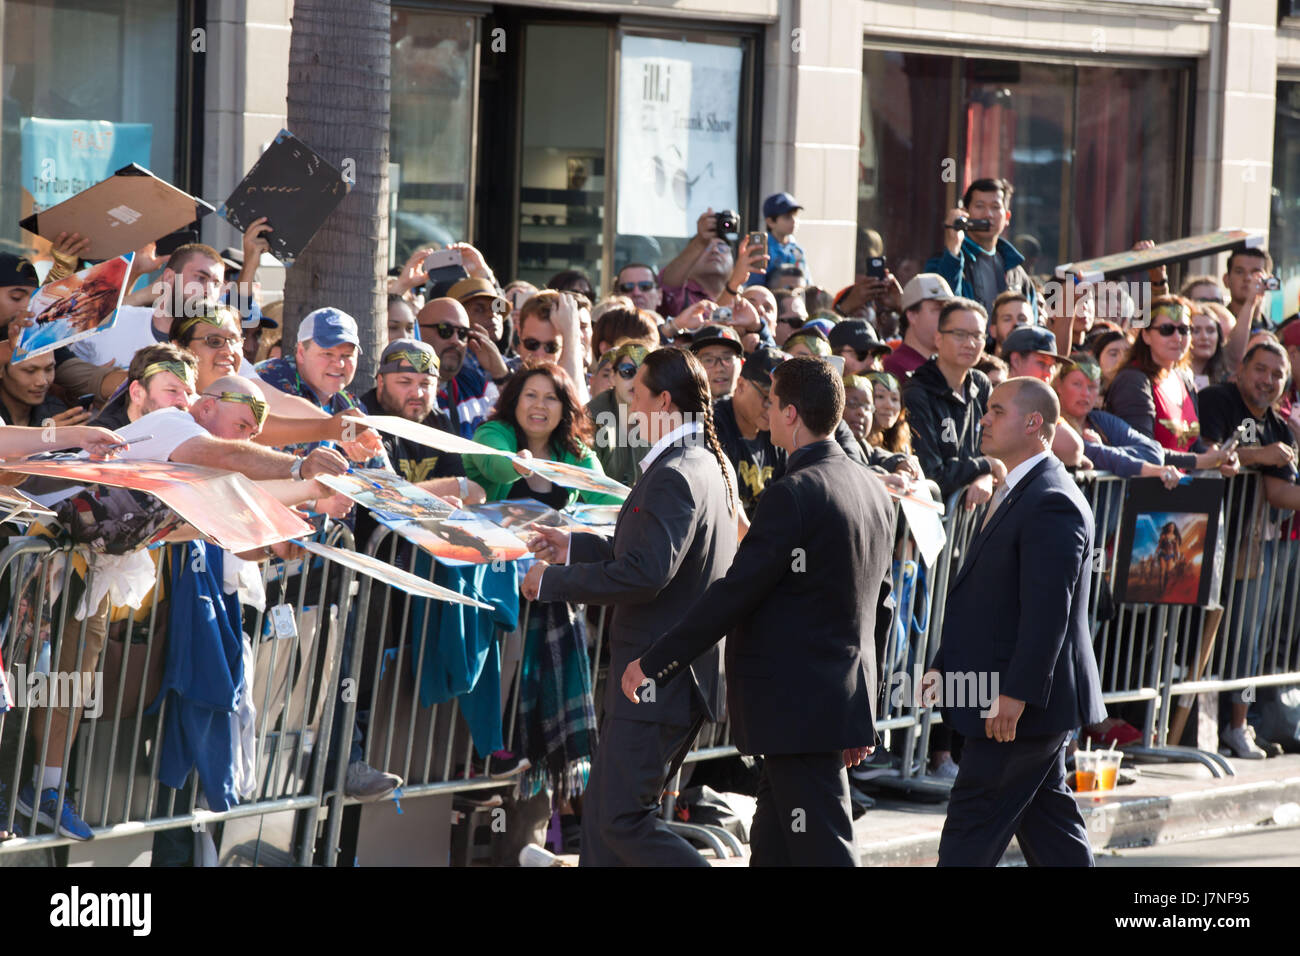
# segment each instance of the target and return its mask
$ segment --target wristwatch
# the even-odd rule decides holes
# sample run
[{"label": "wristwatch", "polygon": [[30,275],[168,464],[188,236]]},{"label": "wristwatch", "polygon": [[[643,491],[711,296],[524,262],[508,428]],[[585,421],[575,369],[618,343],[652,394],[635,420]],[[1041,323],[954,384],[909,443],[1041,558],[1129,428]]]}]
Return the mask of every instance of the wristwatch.
[{"label": "wristwatch", "polygon": [[294,459],[293,465],[291,466],[290,477],[294,480],[300,481],[304,480],[301,473],[305,459],[300,457]]}]

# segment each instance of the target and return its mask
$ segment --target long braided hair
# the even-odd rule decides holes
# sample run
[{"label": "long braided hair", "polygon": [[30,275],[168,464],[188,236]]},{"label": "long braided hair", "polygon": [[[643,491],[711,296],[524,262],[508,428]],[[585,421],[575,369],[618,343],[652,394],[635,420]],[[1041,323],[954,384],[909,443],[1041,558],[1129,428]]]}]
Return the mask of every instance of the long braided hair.
[{"label": "long braided hair", "polygon": [[692,352],[675,348],[661,348],[649,353],[644,360],[645,383],[651,392],[657,394],[667,392],[673,405],[679,410],[703,424],[705,443],[717,459],[728,494],[728,511],[734,515],[737,496],[732,481],[729,463],[722,449],[715,430],[712,411],[712,399],[707,376],[703,367]]}]

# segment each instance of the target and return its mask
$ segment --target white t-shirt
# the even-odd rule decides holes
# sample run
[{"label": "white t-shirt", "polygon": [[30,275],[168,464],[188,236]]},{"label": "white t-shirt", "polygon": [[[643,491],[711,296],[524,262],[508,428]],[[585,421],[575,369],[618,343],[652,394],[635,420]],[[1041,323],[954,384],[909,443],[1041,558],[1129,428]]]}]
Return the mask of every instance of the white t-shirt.
[{"label": "white t-shirt", "polygon": [[121,450],[120,457],[125,460],[145,460],[168,461],[176,448],[193,438],[211,434],[186,411],[176,408],[163,408],[145,415],[116,431],[125,440],[131,442],[128,448]]},{"label": "white t-shirt", "polygon": [[[94,365],[103,365],[111,362],[115,367],[126,369],[138,350],[160,343],[154,332],[152,308],[139,306],[121,306],[113,328],[92,335],[70,346],[73,355]],[[238,374],[252,380],[260,380],[252,365],[241,354]]]}]

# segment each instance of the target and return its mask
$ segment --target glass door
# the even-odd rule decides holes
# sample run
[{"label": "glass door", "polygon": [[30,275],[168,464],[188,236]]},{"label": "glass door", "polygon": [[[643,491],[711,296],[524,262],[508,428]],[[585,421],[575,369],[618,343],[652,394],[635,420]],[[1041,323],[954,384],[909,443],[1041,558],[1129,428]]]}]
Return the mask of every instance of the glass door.
[{"label": "glass door", "polygon": [[603,236],[606,207],[606,145],[609,84],[609,47],[611,30],[604,26],[545,23],[530,23],[525,28],[518,194],[518,264],[515,275],[542,288],[555,273],[579,268],[589,276],[594,291],[603,289]]}]

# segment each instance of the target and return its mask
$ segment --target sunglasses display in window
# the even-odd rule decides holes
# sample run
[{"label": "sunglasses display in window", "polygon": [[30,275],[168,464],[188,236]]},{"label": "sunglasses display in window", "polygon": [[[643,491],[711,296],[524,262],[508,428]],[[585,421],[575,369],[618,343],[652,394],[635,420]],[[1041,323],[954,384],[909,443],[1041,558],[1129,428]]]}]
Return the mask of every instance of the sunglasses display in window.
[{"label": "sunglasses display in window", "polygon": [[561,346],[559,340],[552,340],[544,343],[532,338],[522,339],[521,343],[525,351],[534,352],[539,350],[543,350],[548,354],[557,354],[560,350]]}]

